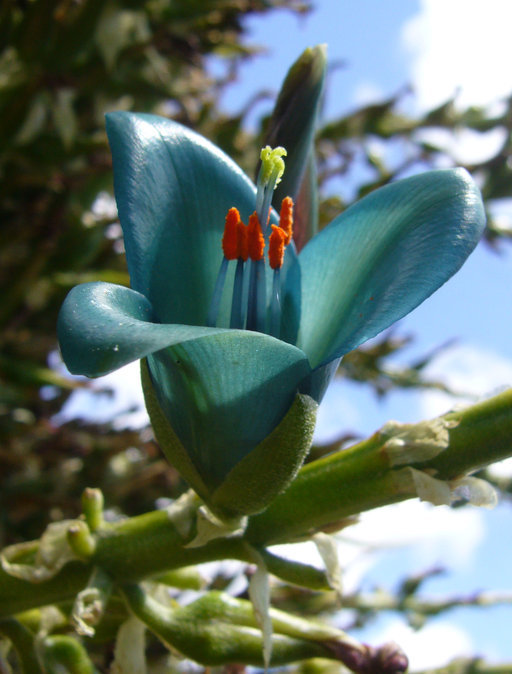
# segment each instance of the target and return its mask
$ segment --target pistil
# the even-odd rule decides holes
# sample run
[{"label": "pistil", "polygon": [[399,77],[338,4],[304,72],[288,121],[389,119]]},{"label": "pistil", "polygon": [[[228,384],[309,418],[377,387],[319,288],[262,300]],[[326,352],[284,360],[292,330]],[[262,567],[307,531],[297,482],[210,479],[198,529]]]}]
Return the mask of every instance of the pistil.
[{"label": "pistil", "polygon": [[282,147],[277,147],[273,149],[269,146],[265,146],[260,152],[261,165],[257,181],[256,211],[260,222],[264,228],[263,234],[266,235],[266,231],[268,227],[268,218],[273,192],[280,181],[285,169],[285,164],[282,157],[287,155],[286,150]]}]

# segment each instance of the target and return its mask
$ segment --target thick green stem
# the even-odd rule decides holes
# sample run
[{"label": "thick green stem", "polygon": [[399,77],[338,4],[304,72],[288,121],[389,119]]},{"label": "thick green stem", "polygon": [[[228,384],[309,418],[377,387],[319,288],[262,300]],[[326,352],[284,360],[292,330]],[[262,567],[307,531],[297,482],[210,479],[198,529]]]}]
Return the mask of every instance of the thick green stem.
[{"label": "thick green stem", "polygon": [[448,446],[434,458],[393,467],[386,449],[387,436],[379,432],[351,448],[306,465],[286,492],[276,498],[266,511],[250,518],[244,539],[236,538],[219,539],[198,548],[185,548],[184,539],[166,511],[158,511],[106,526],[96,533],[98,543],[89,561],[68,563],[54,578],[36,585],[13,577],[4,571],[0,571],[0,616],[5,616],[30,608],[73,598],[86,585],[93,566],[99,566],[118,583],[136,582],[144,578],[160,574],[167,570],[214,560],[231,558],[252,562],[246,541],[257,547],[263,547],[278,541],[288,541],[307,536],[313,531],[340,526],[346,518],[370,509],[416,496],[414,486],[403,477],[408,465],[431,470],[441,479],[450,480],[512,455],[512,389],[465,410],[448,414],[445,419],[458,425],[450,424]]},{"label": "thick green stem", "polygon": [[[251,518],[246,535],[251,542],[261,545],[300,537],[315,529],[333,524],[360,512],[416,496],[416,492],[402,480],[400,470],[391,468],[384,449],[385,439],[379,432],[349,449],[308,464],[304,467],[288,490],[275,499],[264,512]],[[449,431],[449,446],[433,459],[421,465],[421,469],[432,469],[440,479],[449,480],[476,470],[512,455],[512,388],[501,394],[464,410],[451,413],[444,417],[447,421],[459,423]]]},{"label": "thick green stem", "polygon": [[[122,587],[121,593],[133,614],[164,642],[181,653],[205,665],[217,665],[240,662],[263,667],[263,638],[255,619],[251,602],[235,599],[218,592],[210,592],[189,605],[172,608],[162,605],[134,584]],[[273,635],[273,665],[285,664],[307,658],[327,656],[329,652],[309,634],[305,637],[295,631],[291,637],[286,631]],[[326,627],[327,634],[333,638],[343,634]],[[278,627],[287,626],[283,618]],[[287,616],[279,611],[279,616]]]}]

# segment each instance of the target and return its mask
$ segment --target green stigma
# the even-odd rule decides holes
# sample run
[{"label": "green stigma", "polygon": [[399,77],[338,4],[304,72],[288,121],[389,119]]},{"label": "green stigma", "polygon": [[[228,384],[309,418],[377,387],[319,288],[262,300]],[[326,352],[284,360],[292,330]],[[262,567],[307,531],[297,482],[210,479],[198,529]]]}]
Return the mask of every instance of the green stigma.
[{"label": "green stigma", "polygon": [[287,155],[286,149],[280,146],[273,149],[268,145],[261,150],[260,157],[262,163],[260,173],[260,180],[263,185],[269,184],[270,180],[275,180],[274,189],[280,181],[285,169],[285,163],[282,157]]}]

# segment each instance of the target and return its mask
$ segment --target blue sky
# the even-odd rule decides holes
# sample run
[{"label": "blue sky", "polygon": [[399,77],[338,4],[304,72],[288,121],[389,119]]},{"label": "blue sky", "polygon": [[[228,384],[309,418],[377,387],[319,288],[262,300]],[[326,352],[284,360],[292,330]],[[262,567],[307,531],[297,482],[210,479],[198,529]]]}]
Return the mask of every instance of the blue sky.
[{"label": "blue sky", "polygon": [[[512,91],[512,81],[508,69],[510,3],[498,0],[475,3],[459,0],[317,0],[314,13],[301,19],[284,10],[248,20],[249,42],[265,46],[266,53],[246,64],[241,71],[241,80],[224,96],[223,105],[233,111],[243,106],[253,93],[265,88],[277,92],[288,68],[306,46],[327,42],[330,63],[345,63],[329,76],[325,112],[327,118],[342,114],[362,103],[385,97],[412,83],[416,94],[408,99],[409,110],[423,110],[438,104],[458,90],[460,104],[490,104]],[[340,546],[347,587],[391,586],[403,573],[413,573],[439,562],[447,563],[451,573],[429,581],[427,588],[434,593],[470,593],[476,589],[512,590],[510,569],[512,509],[504,504],[492,511],[470,508],[455,511],[409,502],[394,509],[383,509],[364,517],[361,525],[348,530]],[[507,384],[512,386],[512,343],[510,339],[510,320],[512,269],[509,245],[499,257],[481,245],[457,276],[398,325],[399,334],[416,334],[415,345],[405,353],[406,359],[457,337],[458,344],[432,364],[431,376],[443,377],[452,385],[481,396]],[[415,635],[390,618],[383,619],[366,635],[376,642],[383,637],[399,640],[412,657],[413,667],[439,665],[453,656],[475,653],[496,659],[512,657],[508,626],[512,620],[512,607],[456,611]],[[437,393],[393,393],[381,405],[362,386],[337,381],[322,408],[317,436],[325,439],[343,428],[369,433],[391,418],[413,422],[448,410],[456,401]],[[490,136],[478,138],[473,134],[458,134],[443,140],[466,158],[492,152],[500,138]],[[117,410],[131,406],[132,374],[117,375],[118,389]],[[366,548],[377,541],[386,544],[384,552],[370,554]],[[84,399],[76,398],[67,414],[84,409]],[[115,413],[116,409],[98,405],[107,416]],[[254,114],[262,114],[271,102],[261,104]],[[223,67],[215,60],[212,70]]]},{"label": "blue sky", "polygon": [[339,114],[353,107],[364,84],[378,83],[379,88],[384,85],[383,91],[391,93],[408,81],[408,72],[405,66],[403,49],[395,38],[404,22],[415,14],[418,8],[417,0],[390,0],[386,2],[367,0],[356,2],[349,0],[323,0],[315,3],[316,8],[310,15],[298,17],[287,10],[280,10],[264,17],[254,17],[246,22],[249,32],[249,42],[265,46],[266,52],[242,68],[240,82],[225,99],[225,105],[235,109],[244,92],[251,93],[260,88],[269,88],[277,91],[290,65],[305,47],[322,43],[327,43],[330,64],[345,64],[332,73],[328,86],[326,112],[328,116]]}]

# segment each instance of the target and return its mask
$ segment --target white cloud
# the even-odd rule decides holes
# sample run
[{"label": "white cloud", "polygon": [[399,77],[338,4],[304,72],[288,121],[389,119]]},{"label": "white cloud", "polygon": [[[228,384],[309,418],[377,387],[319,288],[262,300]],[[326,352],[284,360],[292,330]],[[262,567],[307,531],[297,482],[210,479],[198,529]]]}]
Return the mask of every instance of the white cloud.
[{"label": "white cloud", "polygon": [[[496,155],[503,145],[507,135],[506,129],[499,127],[484,133],[480,133],[469,129],[449,129],[433,128],[423,129],[415,135],[416,139],[439,147],[448,153],[453,159],[456,164],[466,164],[484,162]],[[446,166],[451,166],[450,162],[446,162]]]},{"label": "white cloud", "polygon": [[382,89],[374,83],[370,81],[364,81],[357,84],[357,85],[352,96],[352,100],[355,105],[360,106],[371,104],[384,99],[385,95]]},{"label": "white cloud", "polygon": [[[362,514],[359,523],[340,534],[340,553],[342,558],[349,559],[352,551],[361,550],[400,548],[403,565],[402,572],[409,572],[413,567],[426,568],[442,562],[445,567],[460,569],[472,563],[473,556],[485,534],[482,511],[470,507],[454,510],[445,506],[435,507],[427,503],[414,500],[376,509]],[[402,549],[407,547],[411,549],[407,555]]]},{"label": "white cloud", "polygon": [[421,0],[421,12],[404,25],[402,39],[410,60],[410,71],[420,107],[428,109],[445,101],[458,91],[458,100],[461,105],[485,105],[510,93],[509,61],[510,57],[510,4],[503,0],[487,0],[485,4],[463,0],[451,0],[447,3],[436,0]]},{"label": "white cloud", "polygon": [[457,404],[473,401],[478,398],[489,397],[499,391],[512,386],[512,361],[495,353],[468,344],[453,347],[443,352],[426,368],[425,375],[430,379],[443,381],[454,391],[470,395],[455,397],[439,391],[425,391],[419,398],[419,418],[431,418],[444,413]]},{"label": "white cloud", "polygon": [[473,651],[471,639],[467,633],[460,628],[448,622],[442,621],[431,623],[416,632],[407,625],[396,619],[387,625],[387,627],[374,638],[375,643],[385,643],[391,641],[397,642],[409,658],[410,670],[437,668],[445,665],[457,657],[470,657]]},{"label": "white cloud", "polygon": [[512,478],[512,457],[510,457],[501,461],[491,465],[489,468],[490,473],[497,478],[508,479]]},{"label": "white cloud", "polygon": [[112,421],[115,429],[132,428],[142,428],[150,422],[145,408],[140,378],[140,366],[138,361],[129,364],[110,374],[90,381],[90,387],[85,389],[79,389],[71,395],[56,418],[57,423],[61,423],[74,418],[84,419],[97,423],[106,423]]},{"label": "white cloud", "polygon": [[[372,585],[382,583],[389,585],[389,568],[378,569],[384,554],[389,561],[391,555],[394,571],[392,582],[405,575],[442,564],[444,568],[459,572],[472,567],[477,550],[485,535],[484,520],[486,514],[474,507],[454,510],[444,506],[438,508],[419,501],[410,501],[380,508],[361,514],[359,522],[336,535],[342,574],[343,591],[349,594],[356,591],[366,581]],[[323,568],[323,564],[312,542],[275,546],[274,552],[287,558]]]}]

